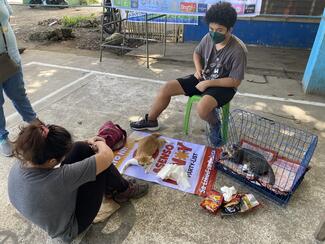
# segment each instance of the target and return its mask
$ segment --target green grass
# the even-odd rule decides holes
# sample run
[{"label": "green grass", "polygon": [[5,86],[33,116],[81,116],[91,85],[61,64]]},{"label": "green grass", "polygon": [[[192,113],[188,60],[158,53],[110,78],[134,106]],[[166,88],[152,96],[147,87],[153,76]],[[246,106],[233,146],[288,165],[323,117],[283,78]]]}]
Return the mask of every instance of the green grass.
[{"label": "green grass", "polygon": [[95,15],[94,13],[89,16],[64,16],[62,19],[62,24],[66,27],[75,27],[79,26],[80,23],[84,21],[88,21],[88,20],[92,21],[96,19]]},{"label": "green grass", "polygon": [[80,4],[83,5],[87,5],[98,4],[102,1],[98,0],[80,0]]},{"label": "green grass", "polygon": [[101,2],[98,0],[86,0],[88,5],[95,4],[97,4]]}]

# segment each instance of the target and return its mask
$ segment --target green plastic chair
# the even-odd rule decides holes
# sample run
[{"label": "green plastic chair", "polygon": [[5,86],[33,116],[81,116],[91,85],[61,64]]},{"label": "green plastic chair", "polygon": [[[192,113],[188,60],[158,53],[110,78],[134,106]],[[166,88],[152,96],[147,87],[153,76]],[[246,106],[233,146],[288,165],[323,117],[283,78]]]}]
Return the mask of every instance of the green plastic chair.
[{"label": "green plastic chair", "polygon": [[[185,135],[188,135],[189,127],[189,123],[192,106],[193,103],[195,102],[199,102],[201,98],[201,96],[197,95],[193,95],[195,96],[189,97],[186,107],[186,111],[184,119],[183,130]],[[223,143],[226,143],[228,138],[228,127],[229,119],[230,103],[228,103],[222,107],[222,137]]]}]

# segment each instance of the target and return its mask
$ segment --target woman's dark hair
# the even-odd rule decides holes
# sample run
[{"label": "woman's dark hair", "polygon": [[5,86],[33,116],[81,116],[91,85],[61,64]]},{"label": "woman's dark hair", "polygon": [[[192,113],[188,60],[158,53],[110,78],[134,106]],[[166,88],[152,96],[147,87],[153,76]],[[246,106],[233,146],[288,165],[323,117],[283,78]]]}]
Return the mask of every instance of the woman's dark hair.
[{"label": "woman's dark hair", "polygon": [[69,152],[72,146],[72,137],[70,133],[64,128],[60,126],[54,125],[45,125],[43,122],[39,121],[22,128],[17,138],[14,142],[14,153],[15,157],[16,157],[24,162],[30,162],[36,165],[42,165],[47,161],[51,159],[55,159],[59,161]]},{"label": "woman's dark hair", "polygon": [[206,13],[205,19],[206,19],[207,24],[214,23],[224,26],[229,30],[232,26],[233,27],[237,19],[237,14],[236,10],[232,7],[230,3],[226,2],[218,2],[210,7]]}]

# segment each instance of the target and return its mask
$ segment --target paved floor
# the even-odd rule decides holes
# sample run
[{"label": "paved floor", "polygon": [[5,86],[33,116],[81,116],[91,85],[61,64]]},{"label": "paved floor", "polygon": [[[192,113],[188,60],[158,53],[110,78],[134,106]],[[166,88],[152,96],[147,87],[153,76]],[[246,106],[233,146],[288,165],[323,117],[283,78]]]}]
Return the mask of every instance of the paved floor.
[{"label": "paved floor", "polygon": [[[247,45],[248,55],[247,72],[251,74],[266,75],[271,75],[285,78],[289,78],[301,80],[311,50],[303,49],[289,49],[265,47],[251,45]],[[163,61],[168,62],[172,61],[181,63],[183,64],[192,65],[193,61],[193,52],[198,42],[187,42],[185,43],[167,43],[166,51],[166,55],[163,57],[163,45],[160,43],[150,43],[149,48],[150,57]],[[145,56],[145,45],[127,54],[131,56],[142,57]]]},{"label": "paved floor", "polygon": [[[256,196],[263,206],[250,214],[222,219],[218,216],[212,216],[199,208],[201,198],[152,184],[146,197],[126,204],[106,222],[92,227],[83,238],[78,240],[79,243],[314,243],[314,232],[325,209],[325,176],[324,172],[325,154],[323,150],[325,142],[325,97],[303,95],[299,82],[295,80],[285,79],[270,76],[267,84],[257,84],[244,81],[239,94],[234,98],[232,109],[241,108],[311,131],[319,136],[319,143],[311,163],[311,168],[300,187],[295,193],[287,207],[283,208],[265,199],[256,192]],[[114,120],[123,127],[128,128],[128,120],[134,116],[144,114],[158,89],[163,81],[193,72],[190,66],[184,68],[178,63],[153,63],[150,70],[145,69],[143,60],[125,57],[117,59],[107,54],[103,63],[98,63],[98,59],[86,56],[53,52],[28,51],[23,55],[26,84],[30,98],[41,119],[47,122],[63,125],[71,131],[76,139],[82,139],[94,135],[101,124],[107,120]],[[22,218],[10,205],[7,195],[7,178],[13,159],[1,158],[0,179],[0,243],[45,243],[47,238],[45,233]],[[182,133],[182,120],[186,98],[180,97],[174,99],[160,120],[163,125],[162,133],[167,136],[205,144],[204,123],[193,113],[191,119],[192,124],[190,136],[186,137]],[[6,102],[5,109],[12,138],[17,132],[20,119],[15,113],[10,103]],[[218,190],[222,185],[234,186],[242,192],[252,191],[219,172],[215,186]],[[248,75],[246,79],[262,80],[264,76]]]}]

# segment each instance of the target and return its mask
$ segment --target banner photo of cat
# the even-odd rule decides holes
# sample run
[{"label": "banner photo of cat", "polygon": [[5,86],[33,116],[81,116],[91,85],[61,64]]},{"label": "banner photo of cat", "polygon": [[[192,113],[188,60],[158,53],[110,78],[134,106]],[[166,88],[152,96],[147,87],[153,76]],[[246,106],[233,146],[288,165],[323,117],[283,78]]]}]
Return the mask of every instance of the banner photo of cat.
[{"label": "banner photo of cat", "polygon": [[156,133],[150,134],[149,133],[134,131],[128,138],[126,145],[120,150],[115,152],[115,157],[113,162],[120,172],[126,175],[147,181],[154,182],[164,186],[190,193],[202,196],[212,189],[216,178],[216,170],[214,167],[214,160],[217,153],[220,153],[219,149],[213,149],[209,147],[162,136]]}]

